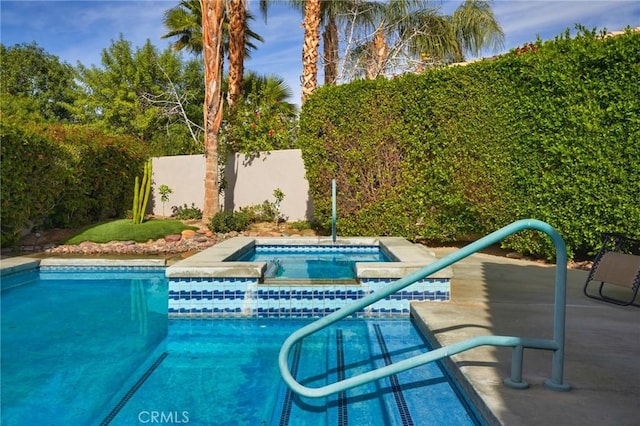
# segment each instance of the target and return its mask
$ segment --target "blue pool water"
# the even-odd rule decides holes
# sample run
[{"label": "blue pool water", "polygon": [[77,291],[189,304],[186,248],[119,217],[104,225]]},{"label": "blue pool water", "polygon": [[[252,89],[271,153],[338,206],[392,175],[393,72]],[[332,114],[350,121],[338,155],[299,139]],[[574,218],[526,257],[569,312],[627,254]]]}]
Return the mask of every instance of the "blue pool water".
[{"label": "blue pool water", "polygon": [[313,246],[259,245],[232,261],[262,261],[267,262],[267,270],[264,278],[287,279],[330,279],[334,280],[355,278],[355,262],[387,262],[391,259],[377,246],[349,246],[341,245]]},{"label": "blue pool water", "polygon": [[[427,365],[332,397],[315,400],[301,398],[291,394],[281,380],[277,366],[278,352],[286,337],[310,321],[301,319],[167,319],[167,285],[163,270],[131,271],[56,271],[36,273],[22,273],[2,278],[2,424],[42,424],[65,425],[99,424],[126,425],[151,423],[209,425],[336,425],[340,424],[401,425],[413,418],[413,424],[455,425],[474,424],[479,422],[438,364]],[[291,357],[292,369],[300,382],[308,386],[318,386],[429,350],[410,320],[353,320],[340,322],[305,339]]]}]

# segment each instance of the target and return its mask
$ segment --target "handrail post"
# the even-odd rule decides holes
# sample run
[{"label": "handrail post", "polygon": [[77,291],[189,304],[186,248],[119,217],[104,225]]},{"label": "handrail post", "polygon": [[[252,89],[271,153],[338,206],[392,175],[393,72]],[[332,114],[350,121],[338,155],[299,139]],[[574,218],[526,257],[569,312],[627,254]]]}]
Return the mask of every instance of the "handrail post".
[{"label": "handrail post", "polygon": [[545,380],[544,385],[548,388],[557,391],[566,391],[570,390],[570,385],[563,383],[563,373],[565,346],[566,301],[567,263],[567,255],[565,243],[561,236],[550,226],[545,224],[554,232],[546,232],[551,237],[556,249],[556,273],[555,300],[554,323],[554,339],[558,344],[558,349],[552,353],[552,372],[551,379]]},{"label": "handrail post", "polygon": [[528,382],[522,380],[523,359],[524,353],[524,345],[518,345],[513,348],[512,355],[512,360],[511,373],[510,377],[504,380],[504,384],[512,388],[517,389],[524,389],[529,387]]}]

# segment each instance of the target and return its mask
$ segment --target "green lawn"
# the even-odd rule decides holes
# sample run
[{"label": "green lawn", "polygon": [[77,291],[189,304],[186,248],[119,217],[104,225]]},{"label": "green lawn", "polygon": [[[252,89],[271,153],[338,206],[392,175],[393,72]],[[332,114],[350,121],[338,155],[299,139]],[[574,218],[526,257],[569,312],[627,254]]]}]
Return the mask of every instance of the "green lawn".
[{"label": "green lawn", "polygon": [[192,229],[196,231],[197,227],[189,226],[184,224],[180,221],[167,219],[154,219],[146,221],[141,224],[133,224],[131,219],[122,219],[89,227],[68,239],[64,244],[78,244],[85,241],[89,241],[97,243],[106,243],[112,241],[128,241],[145,242],[151,239],[153,240],[165,237],[170,234],[177,234],[186,229]]}]

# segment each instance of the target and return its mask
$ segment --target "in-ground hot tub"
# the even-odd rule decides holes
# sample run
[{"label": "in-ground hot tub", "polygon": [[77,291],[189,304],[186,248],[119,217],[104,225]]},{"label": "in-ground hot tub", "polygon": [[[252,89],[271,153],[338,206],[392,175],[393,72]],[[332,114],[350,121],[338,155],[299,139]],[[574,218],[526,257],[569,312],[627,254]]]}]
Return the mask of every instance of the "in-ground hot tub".
[{"label": "in-ground hot tub", "polygon": [[357,282],[356,264],[364,262],[392,262],[392,256],[387,254],[382,245],[332,245],[315,244],[311,245],[261,244],[255,244],[252,248],[237,256],[233,256],[225,261],[263,261],[267,263],[263,278],[265,283],[283,282],[287,280],[300,281],[321,281],[333,280],[344,284]]},{"label": "in-ground hot tub", "polygon": [[[437,259],[426,247],[397,237],[361,238],[338,238],[335,243],[329,238],[308,237],[296,238],[292,237],[272,238],[237,237],[225,241],[171,266],[165,271],[169,282],[169,316],[202,317],[225,316],[294,317],[316,317],[326,315],[353,301],[364,297],[380,288],[421,268]],[[326,247],[351,247],[376,247],[385,256],[384,261],[353,261],[353,275],[348,278],[318,277],[287,277],[279,279],[271,275],[269,261],[259,260],[254,261],[242,260],[249,252],[265,246],[274,246],[283,251],[316,248],[320,251]],[[446,268],[358,312],[355,316],[384,316],[409,315],[409,300],[450,300],[451,268]]]}]

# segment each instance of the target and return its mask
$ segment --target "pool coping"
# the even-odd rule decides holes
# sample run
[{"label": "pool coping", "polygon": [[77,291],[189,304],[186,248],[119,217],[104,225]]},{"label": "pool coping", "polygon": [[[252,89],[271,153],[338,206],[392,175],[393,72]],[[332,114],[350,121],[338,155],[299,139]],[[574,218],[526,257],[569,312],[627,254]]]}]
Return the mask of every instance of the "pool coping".
[{"label": "pool coping", "polygon": [[[165,275],[169,278],[204,278],[211,277],[254,278],[262,281],[267,267],[267,262],[244,262],[224,261],[226,259],[238,256],[258,245],[365,245],[369,246],[378,245],[396,261],[392,262],[356,262],[356,271],[357,279],[377,279],[400,278],[412,273],[437,260],[436,256],[423,245],[412,243],[403,238],[395,237],[344,237],[338,238],[334,241],[331,237],[253,237],[239,236],[224,241],[167,267]],[[447,267],[429,276],[431,278],[450,278],[454,275],[452,269]]]},{"label": "pool coping", "polygon": [[28,270],[42,266],[88,267],[163,267],[167,265],[165,259],[134,258],[128,259],[90,258],[60,258],[56,257],[38,258],[34,258],[26,256],[18,256],[6,258],[0,260],[0,276],[5,276],[14,273]]},{"label": "pool coping", "polygon": [[[470,379],[449,356],[439,360],[448,371],[448,373],[460,389],[466,398],[474,411],[489,425],[498,425],[502,424],[494,412],[485,399],[480,391],[475,387]],[[426,340],[431,348],[435,350],[444,346],[436,336],[436,331],[429,324],[424,316],[420,314],[414,303],[410,301],[410,312],[409,316],[415,326]]]},{"label": "pool coping", "polygon": [[[379,279],[400,278],[412,273],[437,260],[436,256],[426,247],[399,237],[340,237],[334,242],[331,237],[254,237],[240,236],[226,240],[187,258],[168,266],[165,259],[155,258],[137,258],[125,259],[82,257],[53,257],[37,258],[22,256],[0,259],[0,276],[43,266],[112,267],[138,267],[148,266],[167,267],[165,273],[168,278],[202,278],[213,277],[254,278],[262,281],[266,267],[266,262],[231,262],[223,260],[240,254],[256,245],[379,245],[397,261],[393,262],[356,262],[357,279]],[[453,277],[452,268],[448,267],[429,276],[429,278],[440,278],[449,279]]]},{"label": "pool coping", "polygon": [[12,257],[3,259],[0,260],[0,276],[5,276],[14,273],[28,270],[36,268],[40,265],[41,260],[39,259],[30,258],[25,256],[20,256],[16,257]]}]

